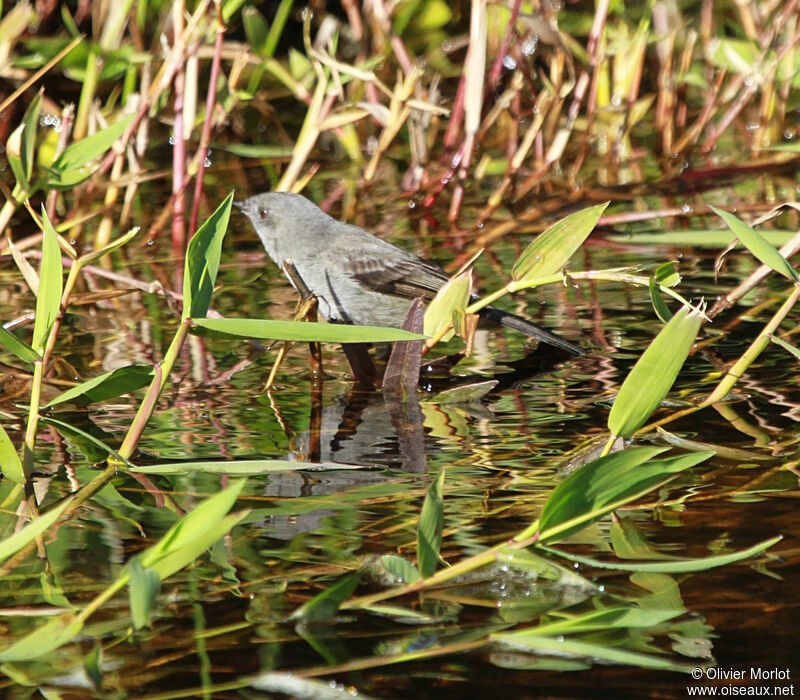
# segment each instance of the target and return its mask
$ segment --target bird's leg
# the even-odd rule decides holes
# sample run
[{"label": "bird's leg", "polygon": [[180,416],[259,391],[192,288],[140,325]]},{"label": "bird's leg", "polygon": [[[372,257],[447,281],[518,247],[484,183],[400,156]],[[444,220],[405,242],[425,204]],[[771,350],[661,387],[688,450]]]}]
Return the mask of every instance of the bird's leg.
[{"label": "bird's leg", "polygon": [[[294,321],[307,320],[313,322],[317,320],[317,299],[309,289],[297,271],[292,261],[287,258],[282,266],[285,273],[302,297],[295,308]],[[316,342],[309,343],[311,356],[311,373],[315,382],[321,385],[322,373],[321,348],[320,344]],[[265,392],[272,388],[279,368],[291,344],[287,342],[283,342],[279,350],[264,388]]]}]

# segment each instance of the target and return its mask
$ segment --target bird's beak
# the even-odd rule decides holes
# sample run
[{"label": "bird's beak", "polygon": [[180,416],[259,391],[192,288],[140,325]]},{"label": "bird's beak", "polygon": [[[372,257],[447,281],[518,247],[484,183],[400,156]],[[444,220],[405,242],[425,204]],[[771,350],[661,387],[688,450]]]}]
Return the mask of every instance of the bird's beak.
[{"label": "bird's beak", "polygon": [[236,207],[240,210],[245,213],[247,212],[247,208],[246,201],[239,200],[235,200],[233,203],[235,207]]}]

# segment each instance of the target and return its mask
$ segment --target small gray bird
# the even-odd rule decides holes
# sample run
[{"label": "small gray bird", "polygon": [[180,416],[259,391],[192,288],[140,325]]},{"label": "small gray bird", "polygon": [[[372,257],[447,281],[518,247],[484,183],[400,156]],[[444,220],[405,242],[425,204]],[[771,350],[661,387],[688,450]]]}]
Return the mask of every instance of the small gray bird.
[{"label": "small gray bird", "polygon": [[[270,258],[280,267],[288,258],[292,261],[299,275],[318,300],[319,310],[328,321],[370,325],[397,327],[401,325],[414,298],[432,299],[449,278],[442,269],[372,235],[359,227],[337,221],[301,195],[280,192],[258,194],[236,204],[250,219]],[[516,315],[488,306],[478,312],[481,317],[576,355],[583,354],[577,346]]]}]

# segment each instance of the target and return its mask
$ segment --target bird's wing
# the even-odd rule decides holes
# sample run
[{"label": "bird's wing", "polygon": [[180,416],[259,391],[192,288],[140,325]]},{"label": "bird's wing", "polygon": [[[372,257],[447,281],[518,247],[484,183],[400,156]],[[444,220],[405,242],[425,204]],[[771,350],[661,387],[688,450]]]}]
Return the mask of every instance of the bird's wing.
[{"label": "bird's wing", "polygon": [[339,252],[346,262],[345,268],[350,276],[366,289],[380,293],[389,294],[411,299],[418,297],[431,299],[447,280],[447,275],[439,268],[378,239],[373,239],[368,246],[339,247]]}]

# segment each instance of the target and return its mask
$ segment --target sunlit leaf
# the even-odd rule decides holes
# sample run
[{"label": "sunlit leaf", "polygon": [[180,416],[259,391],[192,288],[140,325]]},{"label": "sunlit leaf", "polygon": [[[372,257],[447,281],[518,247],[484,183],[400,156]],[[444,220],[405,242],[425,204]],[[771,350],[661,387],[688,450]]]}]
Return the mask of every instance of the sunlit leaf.
[{"label": "sunlit leaf", "polygon": [[47,654],[72,640],[83,628],[83,621],[71,612],[52,619],[43,625],[0,652],[0,663],[27,661],[38,658]]},{"label": "sunlit leaf", "polygon": [[[728,230],[716,229],[696,229],[694,230],[674,230],[655,233],[639,233],[608,236],[609,240],[625,244],[671,246],[722,249],[737,238]],[[793,238],[796,232],[784,230],[765,230],[760,233],[773,245],[780,247]]]},{"label": "sunlit leaf", "polygon": [[553,491],[545,504],[539,521],[540,541],[560,539],[626,503],[639,497],[676,474],[710,458],[714,452],[701,452],[660,460],[652,459],[669,448],[651,447],[632,447],[595,460],[573,473]]},{"label": "sunlit leaf", "polygon": [[39,355],[43,354],[49,333],[58,315],[60,306],[63,286],[63,272],[61,254],[56,233],[43,206],[42,208],[43,231],[42,248],[42,256],[39,273],[39,292],[37,297],[36,314],[33,332],[32,347]]},{"label": "sunlit leaf", "polygon": [[[22,463],[19,457],[17,450],[2,425],[0,425],[0,471],[4,477],[16,483],[20,484],[25,482],[25,476]],[[0,552],[2,549],[2,543],[0,543]]]},{"label": "sunlit leaf", "polygon": [[429,487],[422,509],[417,534],[417,549],[418,567],[423,578],[429,578],[436,570],[442,541],[443,519],[443,497],[442,492],[445,474],[443,470]]},{"label": "sunlit leaf", "polygon": [[233,318],[227,319],[196,318],[192,317],[193,326],[212,332],[219,337],[314,342],[358,343],[420,340],[423,336],[399,329],[379,327],[293,321],[283,321],[264,319],[249,319]]},{"label": "sunlit leaf", "polygon": [[220,262],[222,244],[228,225],[233,199],[232,191],[213,213],[200,227],[190,241],[186,254],[183,295],[183,310],[182,321],[187,318],[200,319],[204,318],[209,307]]},{"label": "sunlit leaf", "polygon": [[397,584],[412,583],[421,579],[420,573],[416,567],[405,558],[395,555],[384,555],[379,560],[382,567],[392,575],[395,579]]},{"label": "sunlit leaf", "polygon": [[29,183],[33,172],[35,156],[36,141],[39,123],[39,118],[42,101],[42,94],[40,91],[27,108],[23,120],[23,129],[21,137],[21,150],[20,155],[25,176]]},{"label": "sunlit leaf", "polygon": [[63,172],[85,167],[107,152],[112,146],[123,134],[126,128],[131,124],[135,115],[131,114],[121,118],[106,128],[92,135],[71,144],[64,149],[51,166],[53,170]]},{"label": "sunlit leaf", "polygon": [[546,551],[557,555],[574,562],[597,568],[625,571],[672,574],[687,573],[703,571],[730,564],[761,555],[767,550],[782,540],[782,536],[777,536],[761,542],[748,548],[734,552],[700,558],[671,558],[667,561],[656,561],[636,562],[632,561],[610,562],[573,554],[547,547]]},{"label": "sunlit leaf", "polygon": [[153,569],[142,566],[139,557],[135,557],[129,564],[128,569],[130,578],[128,583],[129,589],[129,601],[132,619],[135,628],[140,629],[150,624],[150,615],[161,587],[161,580],[159,576]]},{"label": "sunlit leaf", "polygon": [[137,235],[140,229],[139,227],[135,227],[126,233],[113,241],[99,250],[94,250],[80,257],[80,261],[82,265],[90,265],[128,243]]},{"label": "sunlit leaf", "polygon": [[149,384],[153,377],[153,367],[146,365],[130,365],[103,374],[99,376],[81,383],[65,391],[50,402],[46,407],[50,407],[69,402],[83,404],[99,402],[127,394]]},{"label": "sunlit leaf", "polygon": [[591,233],[609,203],[609,202],[575,212],[560,220],[537,237],[520,256],[512,269],[512,278],[517,281],[529,281],[558,273]]},{"label": "sunlit leaf", "polygon": [[221,150],[228,152],[243,158],[268,159],[278,159],[291,157],[293,149],[285,147],[267,144],[248,144],[231,143],[216,146]]},{"label": "sunlit leaf", "polygon": [[25,547],[47,531],[54,524],[69,505],[72,499],[65,500],[60,504],[44,513],[21,529],[0,542],[0,563]]},{"label": "sunlit leaf", "polygon": [[651,277],[649,281],[649,289],[651,302],[658,318],[665,324],[669,321],[672,315],[669,309],[661,296],[658,283],[654,277]]},{"label": "sunlit leaf", "polygon": [[[447,326],[452,324],[454,312],[460,311],[463,313],[469,303],[472,290],[472,270],[468,269],[451,278],[441,287],[434,298],[425,309],[423,332],[426,337],[434,337]],[[442,338],[443,343],[449,341],[454,336],[455,332],[452,328]]]},{"label": "sunlit leaf", "polygon": [[[171,571],[174,561],[167,567],[159,567],[159,563],[168,556],[198,542],[204,542],[208,539],[207,534],[223,521],[244,487],[246,480],[242,479],[234,482],[230,486],[204,501],[175,523],[159,541],[140,554],[140,562],[143,567],[150,567],[157,571],[163,580],[175,571]],[[201,553],[215,542],[220,536],[216,536],[200,549]],[[181,566],[174,570],[180,570]]]},{"label": "sunlit leaf", "polygon": [[608,420],[608,428],[614,436],[628,437],[646,422],[670,390],[694,343],[701,325],[701,316],[698,311],[684,306],[673,315],[642,355],[628,375],[614,401]]},{"label": "sunlit leaf", "polygon": [[744,246],[762,263],[794,282],[800,279],[797,272],[781,253],[767,241],[759,232],[731,213],[709,206],[713,211],[722,218],[730,229]]},{"label": "sunlit leaf", "polygon": [[11,332],[0,326],[0,345],[19,359],[28,364],[32,364],[41,358],[39,354],[31,347]]}]

